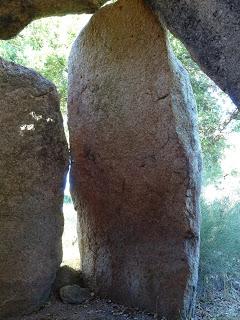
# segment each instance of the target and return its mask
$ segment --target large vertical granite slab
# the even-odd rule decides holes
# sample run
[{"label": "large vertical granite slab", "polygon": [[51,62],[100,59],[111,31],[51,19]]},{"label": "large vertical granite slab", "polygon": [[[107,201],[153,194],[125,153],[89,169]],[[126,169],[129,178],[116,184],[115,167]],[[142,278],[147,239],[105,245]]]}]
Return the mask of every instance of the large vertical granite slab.
[{"label": "large vertical granite slab", "polygon": [[72,161],[71,174],[71,188],[79,219],[79,241],[82,270],[91,287],[103,296],[107,296],[121,303],[152,311],[171,320],[193,316],[196,289],[199,252],[199,203],[201,160],[197,129],[195,103],[187,73],[171,52],[165,32],[150,9],[145,6],[142,0],[120,0],[115,4],[104,7],[92,18],[75,42],[70,56],[69,67],[69,124]]}]

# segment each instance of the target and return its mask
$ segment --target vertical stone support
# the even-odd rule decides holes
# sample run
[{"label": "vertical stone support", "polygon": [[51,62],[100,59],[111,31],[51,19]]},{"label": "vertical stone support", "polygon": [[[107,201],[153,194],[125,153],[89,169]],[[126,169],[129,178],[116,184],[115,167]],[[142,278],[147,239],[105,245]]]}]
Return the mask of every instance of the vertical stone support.
[{"label": "vertical stone support", "polygon": [[69,64],[69,123],[72,160],[71,175],[72,193],[78,213],[79,225],[79,240],[82,270],[90,285],[99,293],[121,303],[152,311],[171,320],[190,317],[194,311],[194,302],[196,290],[199,253],[199,201],[201,160],[197,129],[195,103],[187,73],[171,52],[165,32],[152,12],[144,4],[142,0],[120,0],[115,4],[104,7],[92,18],[75,42],[71,54]]},{"label": "vertical stone support", "polygon": [[68,166],[68,152],[59,105],[59,99],[54,85],[33,71],[0,59],[0,174],[1,178],[0,191],[0,318],[5,319],[9,316],[17,316],[31,312],[40,307],[48,298],[55,275],[62,258],[62,249],[61,240],[63,225],[62,205],[66,171]]}]

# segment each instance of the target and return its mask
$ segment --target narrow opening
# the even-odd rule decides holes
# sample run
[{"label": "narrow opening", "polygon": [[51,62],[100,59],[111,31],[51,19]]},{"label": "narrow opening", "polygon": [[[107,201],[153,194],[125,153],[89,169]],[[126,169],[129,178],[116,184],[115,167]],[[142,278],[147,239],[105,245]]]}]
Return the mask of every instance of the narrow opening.
[{"label": "narrow opening", "polygon": [[70,192],[69,178],[68,174],[64,197],[63,211],[64,217],[64,230],[62,240],[63,252],[63,256],[62,265],[67,265],[76,270],[80,269],[80,260],[78,243],[77,228],[77,212],[75,211],[72,199]]},{"label": "narrow opening", "polygon": [[[92,15],[83,14],[81,15],[71,15],[63,17],[56,17],[44,18],[33,22],[28,26],[16,37],[8,41],[0,41],[0,55],[2,58],[33,69],[54,83],[56,86],[60,96],[60,104],[64,122],[64,127],[68,143],[69,139],[67,120],[67,71],[68,59],[73,42],[81,30],[87,23]],[[77,214],[74,208],[70,192],[69,179],[68,174],[65,191],[63,208],[64,220],[64,231],[62,239],[63,253],[63,258],[62,265],[68,265],[75,269],[79,269],[80,258],[79,254],[77,236]],[[28,123],[20,125],[19,132],[22,136],[26,131],[30,131],[34,130],[34,124]],[[33,122],[38,120],[39,115],[32,113]]]}]

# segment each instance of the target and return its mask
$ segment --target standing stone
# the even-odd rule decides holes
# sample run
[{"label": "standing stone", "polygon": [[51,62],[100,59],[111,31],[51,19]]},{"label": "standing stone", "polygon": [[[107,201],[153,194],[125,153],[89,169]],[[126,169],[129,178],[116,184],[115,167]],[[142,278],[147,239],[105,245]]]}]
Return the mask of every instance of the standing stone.
[{"label": "standing stone", "polygon": [[79,218],[79,240],[82,270],[91,287],[103,296],[107,296],[121,303],[137,307],[158,313],[160,318],[164,316],[168,319],[185,319],[193,314],[196,289],[199,252],[199,202],[201,159],[196,122],[195,104],[188,76],[169,48],[165,32],[152,12],[144,5],[142,0],[120,0],[115,4],[104,7],[94,16],[75,42],[71,53],[69,65],[69,122],[72,159],[71,176],[72,192]]},{"label": "standing stone", "polygon": [[68,162],[67,146],[59,106],[59,99],[54,85],[33,71],[0,59],[0,106],[1,110],[0,119],[0,174],[1,178],[0,191],[0,319],[5,319],[9,316],[15,316],[31,312],[41,306],[47,299],[62,257],[61,239],[63,224],[62,206],[65,178]]}]

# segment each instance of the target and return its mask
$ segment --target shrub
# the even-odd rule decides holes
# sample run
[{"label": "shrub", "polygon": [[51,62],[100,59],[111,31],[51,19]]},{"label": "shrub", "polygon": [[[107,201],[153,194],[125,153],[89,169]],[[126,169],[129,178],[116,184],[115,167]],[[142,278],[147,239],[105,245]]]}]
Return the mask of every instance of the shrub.
[{"label": "shrub", "polygon": [[231,203],[230,199],[226,198],[221,200],[217,200],[211,203],[207,203],[203,199],[201,204],[202,210],[201,247],[200,256],[200,268],[199,272],[200,287],[204,287],[208,286],[209,289],[223,289],[227,281],[228,284],[236,279],[240,279],[240,204]]}]

